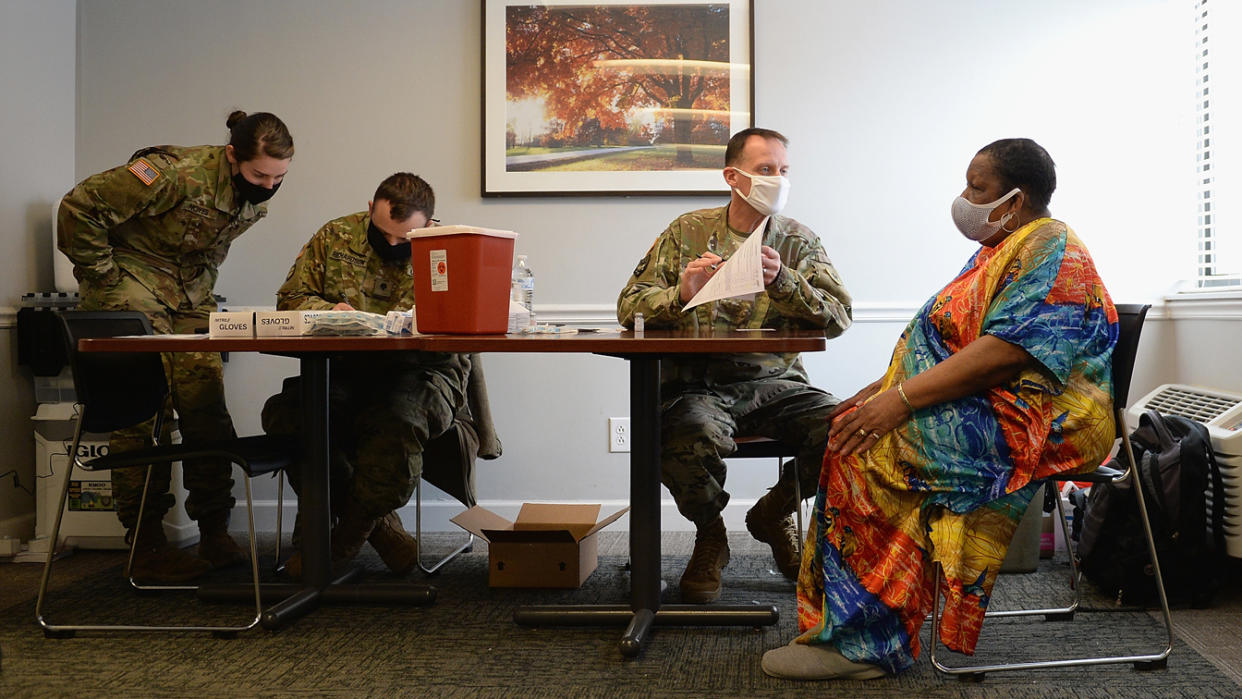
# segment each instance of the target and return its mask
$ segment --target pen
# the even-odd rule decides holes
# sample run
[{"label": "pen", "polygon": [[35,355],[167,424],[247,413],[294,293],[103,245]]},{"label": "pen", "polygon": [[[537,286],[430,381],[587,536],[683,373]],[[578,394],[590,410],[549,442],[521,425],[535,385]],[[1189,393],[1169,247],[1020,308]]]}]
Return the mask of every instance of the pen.
[{"label": "pen", "polygon": [[[719,263],[711,264],[710,267],[712,270],[716,270],[720,264],[722,264],[728,260],[722,258]],[[700,259],[704,257],[706,253],[700,254]]]}]

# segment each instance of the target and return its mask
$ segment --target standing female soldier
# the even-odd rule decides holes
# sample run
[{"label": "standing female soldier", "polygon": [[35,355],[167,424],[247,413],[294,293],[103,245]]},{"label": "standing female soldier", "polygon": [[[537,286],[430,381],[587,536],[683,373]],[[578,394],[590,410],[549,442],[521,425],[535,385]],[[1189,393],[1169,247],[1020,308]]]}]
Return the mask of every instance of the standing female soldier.
[{"label": "standing female soldier", "polygon": [[[191,333],[206,327],[209,313],[216,309],[212,290],[231,242],[267,214],[266,202],[278,189],[295,150],[286,125],[273,114],[235,111],[226,119],[230,134],[228,146],[156,146],[137,151],[127,164],[86,178],[65,196],[58,211],[59,247],[74,263],[84,310],[136,310],[147,314],[156,333]],[[167,464],[153,471],[135,554],[134,576],[148,581],[177,582],[193,579],[211,569],[246,562],[247,556],[227,532],[228,517],[233,506],[231,465],[218,460],[200,460],[183,463],[187,514],[198,522],[201,536],[198,558],[168,544],[160,522],[176,501],[169,491],[170,473]],[[181,432],[187,441],[229,439],[235,434],[224,400],[221,357],[218,353],[186,352],[162,355]],[[119,517],[132,542],[138,519],[145,469],[123,469],[113,473],[113,490]],[[118,452],[139,448],[149,442],[151,423],[113,433],[109,448]]]}]

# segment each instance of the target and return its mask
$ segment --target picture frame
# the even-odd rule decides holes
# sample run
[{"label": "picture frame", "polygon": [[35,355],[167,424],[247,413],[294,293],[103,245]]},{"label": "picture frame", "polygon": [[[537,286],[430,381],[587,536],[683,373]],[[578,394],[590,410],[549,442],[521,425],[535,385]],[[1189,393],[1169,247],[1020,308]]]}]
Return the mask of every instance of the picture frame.
[{"label": "picture frame", "polygon": [[726,142],[735,132],[753,125],[753,0],[482,0],[482,193],[483,197],[637,195],[721,195],[729,192],[721,176]]}]

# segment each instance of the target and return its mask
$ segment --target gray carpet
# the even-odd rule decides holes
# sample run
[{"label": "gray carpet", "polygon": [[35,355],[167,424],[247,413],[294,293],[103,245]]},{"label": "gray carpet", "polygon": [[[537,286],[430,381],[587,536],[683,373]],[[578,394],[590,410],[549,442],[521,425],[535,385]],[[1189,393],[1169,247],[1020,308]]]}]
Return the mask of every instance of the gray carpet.
[{"label": "gray carpet", "polygon": [[[624,535],[604,533],[600,567],[579,591],[488,589],[485,544],[445,567],[432,581],[440,589],[437,603],[429,608],[324,607],[281,632],[252,631],[228,641],[203,634],[87,635],[65,640],[47,640],[33,623],[35,566],[2,566],[5,593],[0,600],[0,696],[363,696],[758,696],[802,694],[1031,697],[1240,696],[1242,689],[1180,640],[1166,670],[1136,673],[1129,665],[991,674],[980,683],[966,683],[937,674],[924,656],[913,669],[898,676],[871,681],[810,684],[773,680],[762,673],[758,660],[764,650],[786,643],[794,636],[793,585],[772,572],[763,549],[734,534],[734,557],[726,572],[726,603],[777,603],[781,624],[767,628],[658,628],[642,657],[623,660],[616,649],[620,628],[521,628],[511,621],[515,606],[532,603],[599,603],[623,600],[628,592]],[[1067,652],[1071,647],[1087,652],[1161,647],[1161,627],[1144,611],[1080,614],[1073,622],[990,620],[985,627],[977,660],[1014,660]],[[243,613],[240,607],[201,604],[181,594],[138,597],[119,580],[119,554],[86,553],[65,559],[64,586],[52,615],[60,619],[86,614],[99,621],[131,620],[139,609],[191,621]],[[1048,600],[1048,590],[1065,576],[1045,563],[1037,574],[1004,576],[995,593],[997,609],[1023,598]],[[675,583],[689,547],[688,534],[666,534],[664,577],[672,583],[666,599],[676,601]],[[375,579],[391,579],[369,551],[362,559]],[[1107,600],[1091,598],[1087,605],[1108,606]]]}]

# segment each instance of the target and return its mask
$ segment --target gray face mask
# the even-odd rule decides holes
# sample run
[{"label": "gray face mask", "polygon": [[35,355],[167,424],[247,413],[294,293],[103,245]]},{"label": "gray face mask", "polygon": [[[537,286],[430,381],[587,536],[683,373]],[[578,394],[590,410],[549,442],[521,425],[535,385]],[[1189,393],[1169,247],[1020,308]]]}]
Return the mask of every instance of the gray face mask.
[{"label": "gray face mask", "polygon": [[1012,211],[1002,216],[999,221],[992,222],[988,220],[993,211],[1022,190],[1016,187],[992,203],[981,205],[975,204],[959,195],[952,204],[951,213],[954,222],[959,231],[968,239],[979,242],[989,239],[1016,215]]}]

